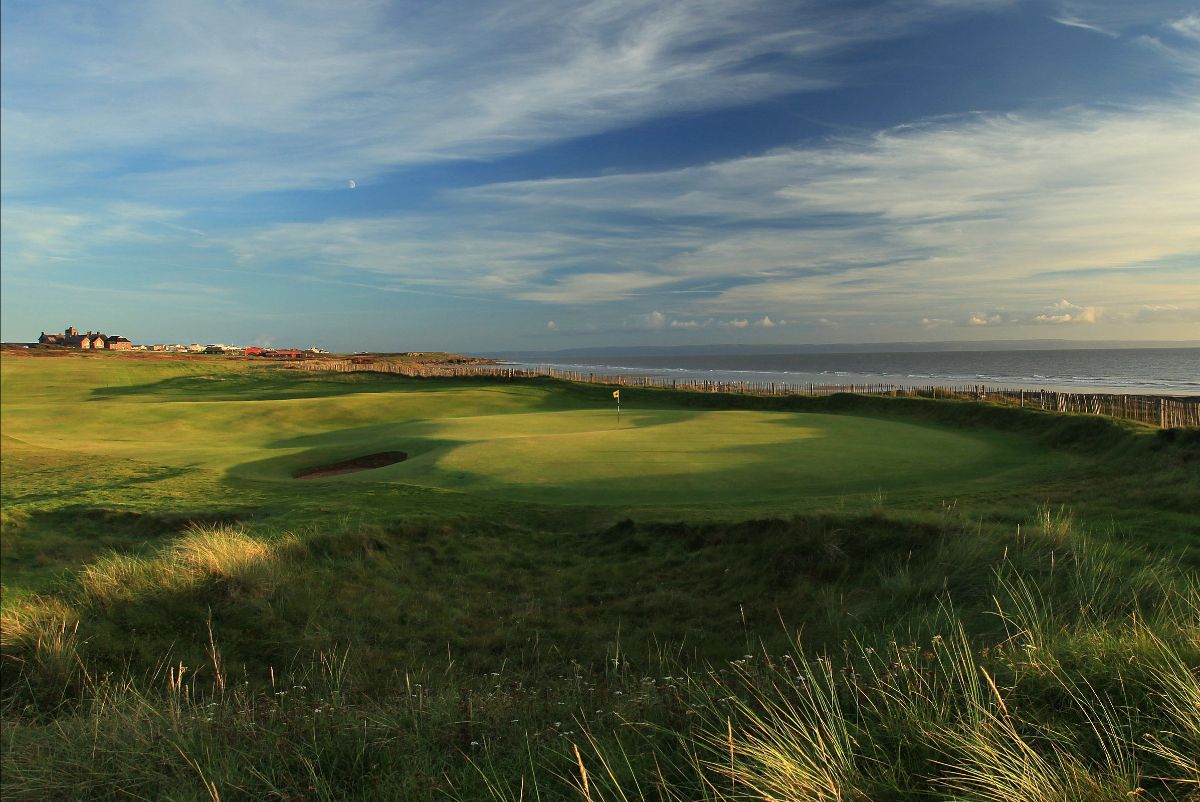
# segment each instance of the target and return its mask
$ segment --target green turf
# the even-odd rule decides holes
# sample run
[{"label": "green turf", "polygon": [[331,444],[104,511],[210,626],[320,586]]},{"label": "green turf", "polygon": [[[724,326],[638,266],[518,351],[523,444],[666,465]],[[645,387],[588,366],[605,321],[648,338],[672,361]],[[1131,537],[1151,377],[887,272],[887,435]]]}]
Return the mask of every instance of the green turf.
[{"label": "green turf", "polygon": [[[256,492],[279,496],[295,495],[294,471],[376,451],[404,450],[411,458],[391,467],[308,482],[338,485],[337,495],[361,493],[381,484],[410,485],[549,504],[759,507],[764,502],[798,504],[812,496],[921,492],[954,493],[990,484],[1037,479],[1063,459],[1020,438],[888,420],[834,415],[662,408],[662,396],[627,390],[620,424],[611,403],[588,401],[557,387],[450,383],[397,379],[378,381],[284,374],[277,370],[183,364],[111,366],[101,362],[63,360],[6,360],[4,378],[5,444],[9,459],[38,471],[13,478],[12,498],[77,495],[125,482],[145,492],[186,494],[189,487],[237,488],[254,482]],[[299,493],[325,493],[308,486]]]},{"label": "green turf", "polygon": [[[772,690],[801,690],[796,661],[834,654],[866,788],[842,799],[930,800],[930,777],[961,760],[945,739],[991,679],[1022,723],[1036,749],[1079,749],[1092,768],[1096,707],[1076,710],[1080,688],[1094,689],[1146,762],[1147,800],[1173,800],[1172,768],[1141,735],[1171,708],[1158,664],[1172,654],[1196,666],[1197,554],[1200,541],[1200,445],[1194,432],[1154,432],[1090,416],[1067,416],[967,402],[877,398],[757,398],[625,389],[620,427],[608,388],[543,381],[509,383],[307,373],[270,365],[212,359],[152,360],[108,356],[6,357],[0,362],[3,427],[3,634],[0,717],[5,798],[366,799],[490,798],[481,769],[514,790],[506,799],[576,800],[574,743],[595,768],[594,751],[634,734],[617,773],[651,782],[594,799],[752,799],[741,788],[697,784],[693,747],[742,734],[733,693],[760,709]],[[408,461],[368,472],[298,482],[295,471],[393,449],[408,452]],[[915,686],[863,688],[858,676],[873,663],[888,683],[911,668]],[[660,769],[692,790],[671,798],[652,784]],[[762,680],[732,693],[723,683],[747,670]],[[188,667],[185,699],[166,670]],[[775,732],[815,732],[798,718]],[[946,645],[959,630],[964,640],[948,663]]]}]

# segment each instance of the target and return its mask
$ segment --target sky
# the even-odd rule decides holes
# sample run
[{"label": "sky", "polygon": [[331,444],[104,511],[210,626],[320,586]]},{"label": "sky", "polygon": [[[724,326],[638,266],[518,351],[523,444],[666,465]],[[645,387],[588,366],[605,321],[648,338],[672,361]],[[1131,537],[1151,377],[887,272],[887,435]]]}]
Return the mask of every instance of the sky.
[{"label": "sky", "polygon": [[340,2],[76,2],[3,0],[0,11],[0,338],[23,342],[70,325],[122,334],[138,342],[212,342],[357,350],[493,350],[714,343],[810,343],[1029,339],[1200,340],[1200,3],[1149,0],[804,0]]}]

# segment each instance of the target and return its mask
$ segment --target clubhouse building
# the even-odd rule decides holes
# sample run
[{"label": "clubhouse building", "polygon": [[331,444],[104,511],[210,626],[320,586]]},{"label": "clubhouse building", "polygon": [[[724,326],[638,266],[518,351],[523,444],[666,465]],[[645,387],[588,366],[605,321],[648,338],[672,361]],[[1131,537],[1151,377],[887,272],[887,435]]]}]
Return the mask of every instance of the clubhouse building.
[{"label": "clubhouse building", "polygon": [[128,338],[116,335],[108,335],[98,332],[80,333],[74,326],[66,328],[63,334],[48,334],[43,331],[38,340],[38,344],[60,346],[85,350],[129,350],[134,346]]}]

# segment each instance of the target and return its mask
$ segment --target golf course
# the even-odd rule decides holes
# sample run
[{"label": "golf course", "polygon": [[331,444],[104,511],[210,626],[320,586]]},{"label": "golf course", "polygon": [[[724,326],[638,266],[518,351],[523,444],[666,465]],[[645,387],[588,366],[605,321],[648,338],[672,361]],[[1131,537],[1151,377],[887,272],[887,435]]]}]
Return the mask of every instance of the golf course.
[{"label": "golf course", "polygon": [[[886,418],[768,411],[686,409],[657,393],[626,390],[621,420],[607,392],[584,393],[565,386],[386,380],[368,375],[324,376],[267,368],[239,369],[218,363],[110,366],[102,360],[46,360],[49,375],[14,361],[5,376],[8,416],[5,443],[13,467],[28,459],[40,468],[13,475],[13,499],[60,490],[63,499],[111,501],[117,486],[130,481],[130,496],[171,498],[192,506],[207,504],[213,495],[252,495],[286,507],[299,495],[335,499],[349,512],[364,495],[384,495],[399,488],[457,493],[461,511],[496,502],[623,508],[722,509],[740,515],[766,508],[792,511],[831,500],[882,493],[935,498],[1042,481],[1070,461],[1026,439]],[[406,453],[403,463],[325,478],[321,485],[297,490],[292,483],[298,470],[391,449]],[[381,511],[403,513],[409,504]]]},{"label": "golf course", "polygon": [[[1200,441],[1195,432],[963,401],[848,396],[773,398],[622,388],[619,418],[612,387],[542,379],[513,381],[308,371],[242,358],[5,353],[2,365],[4,764],[7,795],[33,799],[913,799],[1181,799],[1200,788],[1197,664],[1200,660]],[[1148,741],[1139,735],[1154,720],[1175,722]],[[1021,777],[1002,774],[1019,756]]]}]

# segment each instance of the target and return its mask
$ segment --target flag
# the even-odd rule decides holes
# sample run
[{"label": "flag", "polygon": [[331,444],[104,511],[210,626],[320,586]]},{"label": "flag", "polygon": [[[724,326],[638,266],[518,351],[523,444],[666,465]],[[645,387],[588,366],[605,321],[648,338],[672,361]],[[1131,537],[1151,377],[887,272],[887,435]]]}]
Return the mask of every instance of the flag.
[{"label": "flag", "polygon": [[620,399],[620,391],[618,390],[613,392],[613,397],[619,401]]}]

